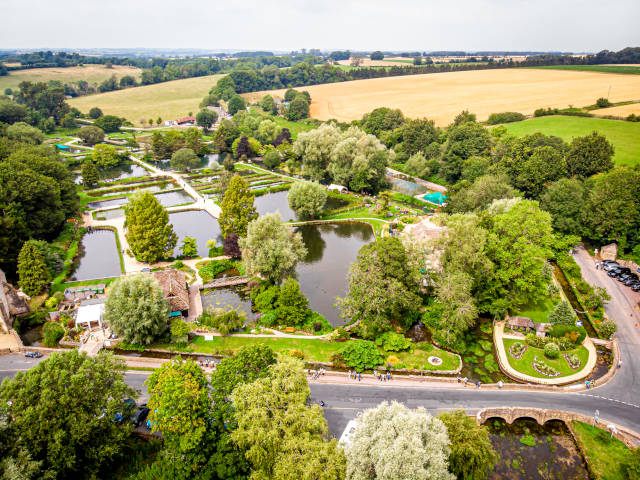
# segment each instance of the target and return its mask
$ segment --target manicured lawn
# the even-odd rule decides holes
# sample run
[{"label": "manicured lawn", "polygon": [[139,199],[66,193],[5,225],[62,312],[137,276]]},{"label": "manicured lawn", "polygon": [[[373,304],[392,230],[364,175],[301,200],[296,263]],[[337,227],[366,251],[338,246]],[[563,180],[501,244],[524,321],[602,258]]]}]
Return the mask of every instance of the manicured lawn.
[{"label": "manicured lawn", "polygon": [[[549,359],[544,356],[544,350],[529,346],[523,356],[519,359],[514,358],[509,352],[509,347],[514,343],[518,342],[525,343],[520,340],[514,339],[503,339],[504,347],[511,367],[522,373],[539,378],[559,378],[577,373],[582,369],[587,362],[588,358],[588,351],[585,347],[581,345],[576,349],[565,352],[561,352],[557,359]],[[535,357],[553,368],[561,374],[555,377],[548,377],[537,372],[531,365]],[[573,353],[577,354],[581,361],[581,368],[577,370],[572,370],[562,353],[572,354]]]},{"label": "manicured lawn", "polygon": [[546,298],[535,305],[528,305],[524,307],[518,312],[513,315],[516,316],[521,316],[531,318],[534,322],[539,323],[548,323],[548,316],[554,308],[555,303],[551,298]]},{"label": "manicured lawn", "polygon": [[278,116],[273,116],[271,119],[278,125],[283,128],[288,128],[290,131],[293,139],[296,139],[299,133],[308,131],[318,128],[315,126],[309,125],[297,122],[289,121],[282,117]]},{"label": "manicured lawn", "polygon": [[64,292],[65,289],[72,287],[78,287],[83,286],[94,285],[102,283],[107,287],[118,278],[109,278],[107,279],[101,279],[95,280],[74,282],[54,284],[51,289],[50,293],[51,295],[58,291]]},{"label": "manicured lawn", "polygon": [[597,480],[625,480],[629,478],[624,471],[624,464],[631,458],[631,451],[622,442],[615,438],[610,439],[610,433],[582,422],[573,421],[572,426],[578,441]]},{"label": "manicured lawn", "polygon": [[[270,346],[276,353],[288,354],[295,349],[303,351],[307,361],[330,362],[333,354],[343,349],[345,342],[333,342],[317,339],[303,339],[268,337],[240,337],[230,336],[224,337],[214,336],[212,340],[204,340],[204,336],[196,336],[191,343],[197,352],[227,355],[234,353],[243,346],[255,344],[262,344]],[[410,368],[436,370],[455,370],[459,365],[459,360],[454,354],[441,350],[432,345],[426,343],[422,343],[415,346],[413,352],[394,352],[387,354],[381,350],[386,360],[391,355],[395,355],[399,361],[395,365],[403,368]],[[438,356],[444,361],[440,366],[431,366],[426,359],[430,356]],[[162,345],[153,345],[153,348],[170,349],[168,350],[179,349],[176,345],[166,344]]]},{"label": "manicured lawn", "polygon": [[630,122],[626,121],[584,117],[556,116],[544,116],[513,123],[503,124],[508,133],[517,136],[522,136],[538,132],[548,135],[558,136],[569,142],[575,137],[589,135],[592,131],[597,131],[608,138],[615,148],[614,158],[615,164],[631,166],[640,163],[640,122]]}]

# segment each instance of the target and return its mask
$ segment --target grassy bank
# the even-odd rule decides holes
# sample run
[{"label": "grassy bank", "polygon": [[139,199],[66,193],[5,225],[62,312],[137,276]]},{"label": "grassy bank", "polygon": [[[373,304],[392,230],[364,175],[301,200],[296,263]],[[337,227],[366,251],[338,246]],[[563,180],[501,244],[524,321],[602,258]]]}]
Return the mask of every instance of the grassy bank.
[{"label": "grassy bank", "polygon": [[596,480],[626,480],[633,477],[626,476],[625,465],[631,458],[631,451],[622,442],[615,438],[610,438],[610,433],[582,422],[572,421],[572,427],[582,451],[585,455],[591,472]]},{"label": "grassy bank", "polygon": [[575,137],[584,136],[596,131],[607,137],[615,149],[614,158],[615,164],[631,166],[640,163],[640,122],[631,122],[596,118],[561,116],[544,116],[504,125],[508,133],[517,136],[522,136],[537,132],[560,137],[566,141],[570,141]]}]

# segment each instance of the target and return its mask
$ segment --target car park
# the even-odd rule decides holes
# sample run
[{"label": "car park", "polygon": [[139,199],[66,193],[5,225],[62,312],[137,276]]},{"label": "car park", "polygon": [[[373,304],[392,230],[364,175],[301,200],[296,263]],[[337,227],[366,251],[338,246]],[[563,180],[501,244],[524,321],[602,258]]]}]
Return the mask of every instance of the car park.
[{"label": "car park", "polygon": [[605,264],[603,267],[604,270],[609,272],[610,271],[620,267],[620,265],[616,262],[612,262]]}]

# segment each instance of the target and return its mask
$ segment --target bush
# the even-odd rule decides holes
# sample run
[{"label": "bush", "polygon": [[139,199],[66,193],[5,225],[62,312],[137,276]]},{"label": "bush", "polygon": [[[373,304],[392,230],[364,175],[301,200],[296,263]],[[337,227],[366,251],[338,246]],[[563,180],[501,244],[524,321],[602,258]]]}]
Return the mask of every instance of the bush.
[{"label": "bush", "polygon": [[376,345],[382,347],[385,351],[390,352],[392,351],[397,352],[407,350],[411,347],[411,341],[402,335],[398,334],[394,332],[386,332],[379,336],[375,341]]},{"label": "bush", "polygon": [[45,302],[45,307],[48,309],[53,309],[57,306],[59,302],[57,298],[55,297],[49,297]]},{"label": "bush", "polygon": [[528,335],[527,333],[525,340],[527,345],[528,345],[535,348],[544,348],[544,347],[548,341],[546,338],[537,336],[533,333],[529,333]]},{"label": "bush", "polygon": [[350,332],[348,331],[343,327],[338,327],[338,328],[334,330],[331,334],[330,339],[333,341],[344,341],[349,339],[350,337]]},{"label": "bush", "polygon": [[188,334],[191,330],[191,325],[180,318],[175,318],[171,323],[170,331],[172,336],[177,339],[184,339]]},{"label": "bush", "polygon": [[549,314],[548,318],[550,323],[554,325],[575,325],[575,319],[573,310],[570,305],[566,301],[562,300],[554,307],[553,311]]},{"label": "bush", "polygon": [[487,125],[493,125],[521,121],[527,118],[522,113],[516,112],[503,112],[499,113],[494,113],[490,115],[487,121]]},{"label": "bush", "polygon": [[350,340],[340,352],[346,365],[353,368],[359,372],[370,369],[374,369],[383,363],[383,357],[378,350],[375,344],[372,342],[361,340]]},{"label": "bush", "polygon": [[254,308],[258,311],[265,313],[274,310],[276,307],[276,303],[278,299],[280,288],[276,285],[272,285],[274,286],[270,286],[255,296],[253,303]]},{"label": "bush", "polygon": [[200,323],[209,327],[216,329],[220,334],[225,335],[229,334],[230,332],[243,326],[246,320],[246,314],[229,307],[228,309],[216,308],[208,308],[206,312],[199,319]]},{"label": "bush", "polygon": [[276,311],[270,311],[265,313],[259,318],[259,322],[262,326],[269,327],[273,327],[277,325],[278,321],[278,317]]},{"label": "bush", "polygon": [[606,108],[611,106],[612,105],[610,101],[607,98],[601,97],[597,99],[596,104],[599,108]]},{"label": "bush", "polygon": [[547,358],[553,359],[558,358],[560,350],[557,344],[550,342],[545,345],[544,349],[544,353]]},{"label": "bush", "polygon": [[576,369],[580,367],[581,363],[580,358],[575,354],[567,354],[566,358],[571,368]]},{"label": "bush", "polygon": [[55,347],[64,336],[64,330],[62,326],[55,322],[47,322],[43,328],[43,343],[45,347]]},{"label": "bush", "polygon": [[512,344],[510,348],[510,352],[514,357],[519,358],[521,357],[526,348],[524,344],[520,342],[515,342],[517,343]]},{"label": "bush", "polygon": [[312,331],[316,333],[322,334],[331,332],[333,328],[329,322],[324,316],[317,312],[313,311],[308,314],[306,319],[304,323],[301,328],[302,330],[310,332]]},{"label": "bush", "polygon": [[293,349],[289,351],[289,355],[292,357],[297,358],[301,360],[304,360],[305,356],[303,351],[298,349]]},{"label": "bush", "polygon": [[548,333],[550,337],[559,338],[564,338],[570,341],[575,345],[581,344],[584,340],[587,334],[586,330],[582,327],[580,327],[573,325],[565,325],[560,324],[556,325],[553,325]]},{"label": "bush", "polygon": [[610,338],[617,330],[617,326],[615,322],[611,319],[607,319],[598,324],[598,329],[601,336],[605,338]]},{"label": "bush", "polygon": [[199,275],[205,283],[212,279],[217,275],[227,270],[234,268],[236,265],[233,260],[212,260],[198,270]]}]

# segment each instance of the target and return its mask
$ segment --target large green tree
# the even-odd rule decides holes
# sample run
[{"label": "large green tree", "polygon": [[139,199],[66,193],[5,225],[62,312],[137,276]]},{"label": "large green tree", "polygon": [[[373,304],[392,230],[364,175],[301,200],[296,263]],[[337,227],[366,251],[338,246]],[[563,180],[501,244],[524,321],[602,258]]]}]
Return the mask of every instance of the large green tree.
[{"label": "large green tree", "polygon": [[7,423],[7,444],[10,456],[19,455],[19,451],[28,452],[31,459],[38,462],[36,478],[99,478],[122,454],[132,430],[131,422],[125,421],[115,421],[116,417],[129,419],[131,411],[125,399],[134,397],[134,393],[124,380],[124,363],[111,354],[103,353],[93,358],[73,350],[62,353],[55,353],[26,372],[18,372],[13,379],[6,379],[0,387],[0,413]]},{"label": "large green tree", "polygon": [[170,162],[171,167],[176,170],[181,171],[188,171],[198,166],[200,161],[199,157],[196,154],[191,148],[183,147],[172,154]]},{"label": "large green tree", "polygon": [[84,159],[81,172],[83,185],[89,188],[95,187],[100,181],[98,169],[92,159]]},{"label": "large green tree", "polygon": [[440,413],[437,417],[445,424],[451,444],[450,446],[451,452],[449,456],[450,471],[456,475],[459,480],[485,480],[498,462],[498,456],[489,439],[487,427],[478,425],[474,417],[467,415],[464,410]]},{"label": "large green tree", "polygon": [[236,94],[228,100],[228,110],[231,115],[235,115],[236,113],[245,109],[246,107],[245,103],[242,97]]},{"label": "large green tree", "polygon": [[32,296],[40,294],[50,281],[50,275],[43,257],[37,246],[31,241],[27,241],[23,246],[18,257],[18,267],[19,285],[26,295]]},{"label": "large green tree", "polygon": [[251,274],[259,274],[272,281],[279,282],[294,270],[297,263],[304,258],[307,252],[300,233],[294,233],[290,226],[282,224],[279,213],[263,215],[248,225],[246,238],[239,239],[239,245],[242,250],[243,263],[247,272]]},{"label": "large green tree", "polygon": [[299,181],[293,184],[290,189],[287,197],[289,205],[301,218],[311,218],[319,215],[324,209],[327,198],[327,193],[324,187],[317,182]]},{"label": "large green tree", "polygon": [[583,137],[578,137],[573,140],[570,146],[567,156],[567,165],[570,174],[583,177],[588,177],[612,169],[614,165],[613,160],[614,149],[610,142],[602,135],[594,131],[590,134]]},{"label": "large green tree", "polygon": [[580,235],[583,231],[584,219],[584,206],[586,198],[586,190],[582,181],[577,178],[563,178],[551,184],[541,198],[541,207],[552,215],[552,224],[555,231],[564,234]]},{"label": "large green tree", "polygon": [[9,139],[19,142],[34,145],[41,144],[45,137],[42,131],[35,127],[23,122],[18,122],[10,125],[6,128],[6,134]]},{"label": "large green tree", "polygon": [[276,304],[277,312],[279,320],[281,320],[283,324],[293,326],[302,326],[310,312],[308,305],[308,300],[300,290],[299,283],[293,278],[287,278],[280,288],[278,298]]},{"label": "large green tree", "polygon": [[410,479],[433,480],[451,480],[455,478],[448,470],[448,461],[450,440],[443,422],[427,413],[422,407],[412,410],[395,401],[390,404],[383,402],[375,408],[366,410],[357,418],[355,429],[345,450],[347,461],[346,480],[389,480]]},{"label": "large green tree", "polygon": [[94,126],[81,127],[77,134],[84,142],[86,144],[90,145],[94,145],[100,143],[104,141],[105,132],[101,128]]},{"label": "large green tree", "polygon": [[475,156],[484,156],[490,151],[491,145],[491,138],[487,129],[474,121],[465,121],[450,128],[447,134],[447,141],[445,145],[443,156],[443,164],[440,170],[449,182],[455,182],[460,178],[465,160]]},{"label": "large green tree", "polygon": [[148,344],[154,342],[167,331],[170,310],[162,289],[153,276],[142,274],[121,277],[112,284],[105,306],[105,319],[116,333],[127,343],[140,344]]},{"label": "large green tree", "polygon": [[345,458],[335,439],[330,440],[326,422],[318,405],[308,407],[306,403],[310,393],[301,362],[285,357],[280,362],[269,367],[268,375],[246,384],[239,385],[232,394],[237,427],[231,434],[234,441],[245,451],[245,455],[253,467],[252,479],[264,478],[316,480],[343,480],[345,472]]},{"label": "large green tree", "polygon": [[381,333],[399,326],[407,328],[412,322],[412,315],[421,305],[422,301],[418,293],[419,278],[410,267],[405,248],[399,239],[391,237],[384,237],[362,247],[359,252],[356,261],[351,265],[348,275],[348,295],[337,300],[337,305],[342,308],[343,317],[359,322],[364,338],[374,338]]},{"label": "large green tree", "polygon": [[150,192],[138,192],[130,197],[129,201],[124,207],[126,218],[124,225],[126,232],[126,238],[133,253],[138,260],[148,263],[153,263],[165,259],[173,254],[173,250],[177,242],[177,238],[172,226],[169,222],[168,213]]},{"label": "large green tree", "polygon": [[115,147],[111,145],[100,144],[95,146],[92,154],[92,158],[96,165],[100,168],[109,168],[117,166],[122,160],[122,158]]},{"label": "large green tree", "polygon": [[221,206],[222,211],[218,220],[220,225],[221,231],[223,236],[233,233],[240,237],[246,236],[248,224],[259,216],[254,206],[254,197],[247,184],[239,175],[234,175],[231,179],[222,199]]},{"label": "large green tree", "polygon": [[196,115],[196,123],[203,128],[206,132],[218,119],[218,114],[214,111],[206,108],[199,111]]},{"label": "large green tree", "polygon": [[518,191],[511,186],[506,176],[487,175],[483,175],[475,179],[473,183],[462,182],[458,185],[468,184],[457,189],[451,196],[447,203],[446,210],[452,213],[460,213],[469,212],[485,208],[496,199],[512,198],[520,195]]}]

